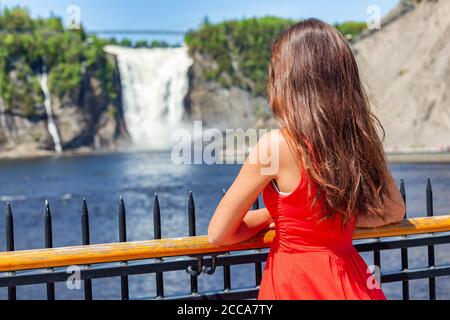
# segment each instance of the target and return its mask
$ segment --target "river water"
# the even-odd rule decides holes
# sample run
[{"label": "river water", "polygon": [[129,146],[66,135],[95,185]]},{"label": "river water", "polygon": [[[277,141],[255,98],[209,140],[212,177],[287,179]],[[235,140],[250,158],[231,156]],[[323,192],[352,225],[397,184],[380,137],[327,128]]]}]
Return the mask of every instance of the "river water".
[{"label": "river water", "polygon": [[[90,216],[91,243],[105,243],[118,241],[117,208],[120,195],[124,196],[126,204],[128,237],[130,241],[152,239],[153,235],[152,213],[153,195],[158,192],[162,213],[162,237],[187,236],[187,198],[189,190],[193,191],[196,205],[198,234],[205,234],[209,220],[222,194],[222,190],[231,184],[240,167],[236,165],[207,165],[177,166],[172,164],[169,153],[143,152],[118,154],[47,158],[24,160],[0,160],[0,202],[12,202],[14,216],[16,250],[42,248],[44,243],[43,222],[44,200],[49,199],[52,211],[55,247],[81,244],[80,210],[82,197],[87,197]],[[391,170],[396,180],[405,179],[407,195],[408,215],[414,217],[425,215],[425,190],[427,176],[432,179],[434,193],[435,215],[450,214],[450,164],[431,164],[391,164]],[[154,275],[130,276],[130,298],[152,297],[155,293]],[[120,278],[93,280],[94,299],[120,299]],[[167,294],[189,293],[189,278],[184,271],[165,273],[165,289]],[[232,267],[232,284],[233,288],[253,286],[254,282],[253,265]],[[18,287],[18,299],[41,299],[45,297],[45,285]],[[220,271],[212,276],[202,275],[199,280],[200,291],[221,289],[223,279]],[[383,271],[400,270],[400,249],[382,253]],[[409,249],[410,268],[427,266],[426,248]],[[410,281],[411,297],[415,299],[428,299],[427,280]],[[64,284],[56,284],[56,299],[82,299],[83,290],[68,290]],[[439,299],[450,299],[450,277],[437,278],[437,294]],[[450,264],[450,245],[436,246],[436,261],[437,265]],[[387,295],[391,299],[401,299],[401,283],[382,285]],[[5,249],[4,219],[0,218],[0,248]],[[0,288],[0,299],[6,299],[6,288]],[[372,254],[364,254],[366,261],[372,264]]]}]

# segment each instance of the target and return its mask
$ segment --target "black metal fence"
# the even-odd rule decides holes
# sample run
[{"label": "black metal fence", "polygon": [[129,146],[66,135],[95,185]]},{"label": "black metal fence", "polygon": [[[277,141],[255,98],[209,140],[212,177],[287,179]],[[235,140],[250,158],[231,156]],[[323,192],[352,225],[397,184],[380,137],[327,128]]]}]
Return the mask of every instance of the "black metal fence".
[{"label": "black metal fence", "polygon": [[[150,299],[182,299],[191,300],[214,299],[253,299],[257,297],[259,285],[261,281],[263,269],[263,263],[267,259],[268,249],[261,250],[250,250],[234,253],[226,252],[212,255],[178,258],[161,258],[150,260],[110,263],[82,266],[79,275],[84,284],[84,299],[93,300],[92,285],[92,279],[120,277],[121,289],[121,297],[124,301],[129,299],[129,290],[128,277],[132,275],[155,274],[156,294]],[[372,252],[374,264],[382,268],[381,251],[386,250],[401,249],[401,271],[381,271],[381,283],[401,282],[403,299],[410,300],[409,281],[419,279],[428,279],[429,300],[436,300],[436,278],[450,275],[450,265],[443,265],[437,266],[435,260],[435,245],[450,244],[450,233],[438,233],[411,237],[407,236],[366,240],[355,244],[355,248],[360,252]],[[17,300],[16,287],[25,285],[46,284],[47,300],[55,300],[55,282],[67,282],[68,276],[66,268],[59,267],[42,270],[7,272],[0,276],[0,287],[8,288],[8,300]],[[190,279],[190,294],[183,296],[166,296],[164,288],[164,272],[186,270]],[[233,288],[231,276],[231,266],[249,264],[254,264],[255,281],[254,286],[247,288]],[[223,273],[223,290],[209,293],[199,292],[198,277],[202,274],[211,274],[217,272],[217,268],[221,268]],[[410,269],[408,262],[408,248],[427,246],[428,253],[428,267]],[[13,214],[11,205],[6,203],[6,251],[14,251],[14,235]],[[83,199],[81,209],[81,222],[82,230],[81,241],[82,245],[90,245],[89,215],[87,201]],[[52,217],[49,202],[45,201],[44,222],[45,248],[53,248],[52,229]],[[126,221],[126,211],[124,199],[120,198],[118,209],[118,222],[119,242],[127,242]],[[161,239],[161,212],[158,198],[155,194],[153,206],[154,239]],[[188,224],[189,236],[196,236],[196,231],[194,195],[190,191],[188,201]],[[431,183],[429,178],[426,189],[426,208],[428,217],[433,217],[433,196]],[[400,190],[406,203],[405,183],[401,179]],[[259,209],[258,200],[252,208]]]}]

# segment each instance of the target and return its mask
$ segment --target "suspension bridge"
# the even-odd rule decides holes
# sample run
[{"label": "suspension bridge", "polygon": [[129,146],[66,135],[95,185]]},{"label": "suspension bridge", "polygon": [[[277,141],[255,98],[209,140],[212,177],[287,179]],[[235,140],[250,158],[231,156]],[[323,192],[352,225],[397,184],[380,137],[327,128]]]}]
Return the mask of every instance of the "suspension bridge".
[{"label": "suspension bridge", "polygon": [[144,29],[102,29],[98,30],[87,30],[86,33],[89,34],[114,35],[184,35],[188,32],[186,31],[176,30]]}]

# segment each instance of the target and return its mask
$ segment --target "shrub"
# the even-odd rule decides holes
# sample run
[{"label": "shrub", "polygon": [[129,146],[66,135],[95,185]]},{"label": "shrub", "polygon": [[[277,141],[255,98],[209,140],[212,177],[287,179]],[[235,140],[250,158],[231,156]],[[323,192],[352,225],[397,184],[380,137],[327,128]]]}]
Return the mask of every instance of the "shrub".
[{"label": "shrub", "polygon": [[[293,20],[271,17],[265,17],[240,20],[235,20],[212,24],[206,19],[199,29],[190,32],[184,37],[191,53],[198,52],[204,56],[212,58],[216,63],[217,67],[209,67],[204,70],[204,79],[216,81],[226,87],[233,85],[246,89],[257,95],[264,95],[266,90],[266,84],[271,47],[274,40],[280,33],[294,23]],[[360,33],[365,27],[365,23],[353,22],[347,22],[335,25],[341,33],[354,36]]]}]

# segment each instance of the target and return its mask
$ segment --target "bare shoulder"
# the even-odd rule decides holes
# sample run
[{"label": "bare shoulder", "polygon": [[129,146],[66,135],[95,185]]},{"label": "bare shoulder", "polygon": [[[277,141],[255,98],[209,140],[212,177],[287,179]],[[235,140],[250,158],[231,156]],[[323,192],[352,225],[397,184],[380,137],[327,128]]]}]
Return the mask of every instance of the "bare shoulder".
[{"label": "bare shoulder", "polygon": [[280,159],[284,159],[288,160],[294,157],[291,151],[290,145],[289,145],[285,130],[281,129],[276,129],[269,131],[266,135],[261,138],[261,140],[271,154],[277,153],[277,155]]},{"label": "bare shoulder", "polygon": [[261,136],[256,146],[252,150],[251,155],[255,156],[258,154],[263,154],[269,156],[279,151],[280,144],[284,144],[284,138],[282,133],[280,129],[275,129],[269,131]]},{"label": "bare shoulder", "polygon": [[246,162],[251,165],[256,165],[261,168],[266,168],[269,175],[274,177],[277,176],[281,164],[286,162],[286,157],[290,158],[288,144],[281,130],[277,129],[269,131],[260,138],[256,146],[252,150]]}]

